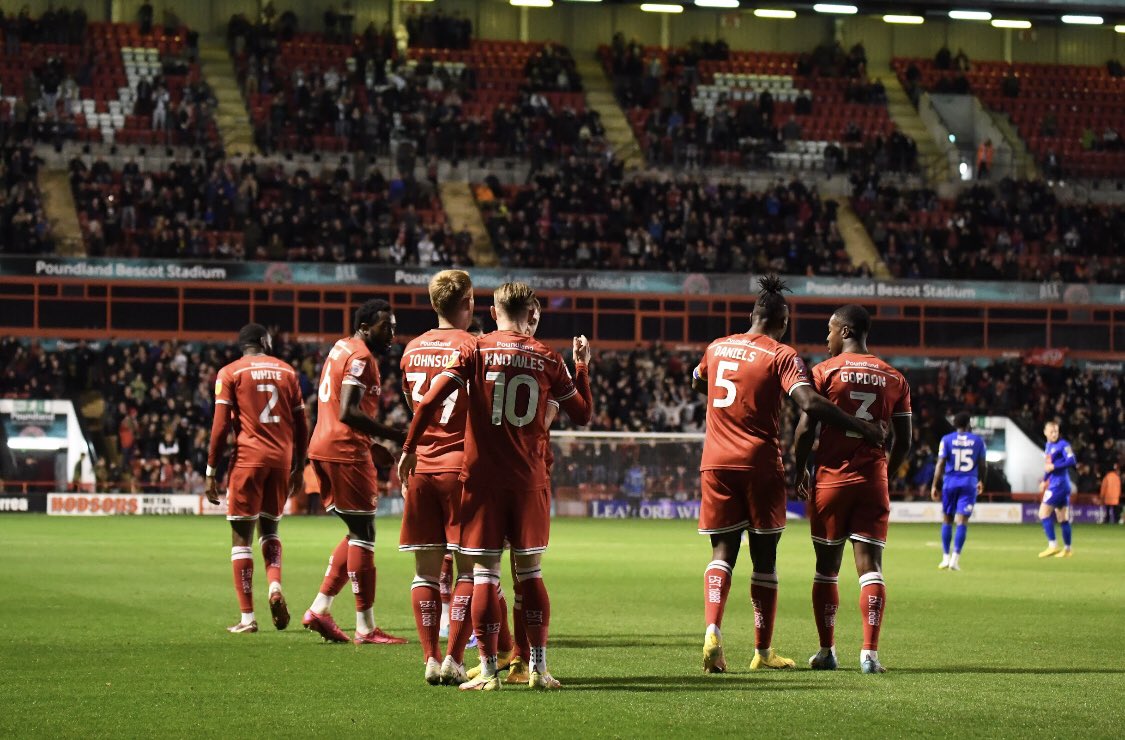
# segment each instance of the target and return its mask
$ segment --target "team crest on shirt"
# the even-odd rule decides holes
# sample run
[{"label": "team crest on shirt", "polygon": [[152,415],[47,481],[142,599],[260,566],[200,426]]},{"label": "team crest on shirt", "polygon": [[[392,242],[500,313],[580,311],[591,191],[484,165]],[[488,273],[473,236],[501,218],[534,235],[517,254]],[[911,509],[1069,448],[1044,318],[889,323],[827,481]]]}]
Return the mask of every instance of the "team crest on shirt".
[{"label": "team crest on shirt", "polygon": [[221,378],[217,378],[215,384],[215,395],[217,396],[221,395],[222,391],[223,385]]},{"label": "team crest on shirt", "polygon": [[348,371],[349,374],[356,377],[360,377],[366,368],[366,361],[358,359],[354,359],[351,364]]}]

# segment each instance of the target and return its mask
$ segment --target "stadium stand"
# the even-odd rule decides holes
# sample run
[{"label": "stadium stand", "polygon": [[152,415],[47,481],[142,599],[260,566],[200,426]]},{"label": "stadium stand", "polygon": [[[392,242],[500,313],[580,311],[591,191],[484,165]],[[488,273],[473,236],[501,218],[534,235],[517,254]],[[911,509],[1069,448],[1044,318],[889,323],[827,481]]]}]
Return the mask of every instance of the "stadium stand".
[{"label": "stadium stand", "polygon": [[942,69],[937,60],[913,58],[895,58],[892,65],[905,87],[937,92],[974,94],[991,109],[1007,114],[1049,177],[1103,178],[1125,176],[1125,145],[1121,129],[1125,121],[1125,78],[1111,73],[1111,66],[1059,65],[981,61]]},{"label": "stadium stand", "polygon": [[687,178],[673,179],[636,176],[625,180],[619,165],[571,159],[552,172],[539,174],[526,186],[502,186],[495,177],[476,189],[495,248],[506,266],[545,267],[636,269],[705,272],[738,272],[772,270],[789,274],[869,274],[869,270],[852,268],[835,223],[835,202],[820,200],[816,190],[796,180],[757,194],[740,185]]},{"label": "stadium stand", "polygon": [[[237,355],[234,344],[122,343],[110,342],[40,345],[9,338],[0,341],[0,389],[5,397],[74,398],[91,391],[101,393],[106,407],[100,428],[90,428],[107,490],[194,490],[203,483],[195,475],[204,468],[215,371]],[[1125,451],[1125,384],[1116,372],[1037,366],[1018,360],[995,361],[983,366],[953,360],[931,368],[906,370],[915,414],[915,447],[910,463],[893,483],[898,495],[914,495],[930,484],[937,441],[948,425],[945,418],[963,409],[977,415],[1009,415],[1036,440],[1045,420],[1059,418],[1079,458],[1077,481],[1080,492],[1096,491],[1101,476]],[[654,344],[627,351],[598,351],[594,357],[593,391],[597,412],[588,428],[597,432],[702,432],[706,405],[690,388],[690,372],[699,359],[699,351]],[[563,480],[615,485],[622,469],[619,459],[607,455],[608,446],[584,445],[569,450]],[[291,342],[282,334],[274,352],[297,368],[304,396],[314,395],[323,346]],[[402,345],[398,345],[382,361],[381,417],[392,426],[407,422],[397,369]],[[640,460],[653,480],[678,481],[687,498],[698,497],[697,488],[683,489],[683,482],[694,482],[695,469],[672,457]],[[783,439],[790,440],[797,421],[795,407],[786,404],[782,419]],[[792,446],[784,444],[786,467],[792,469]],[[556,424],[561,430],[571,426],[563,414]]]},{"label": "stadium stand", "polygon": [[36,254],[50,252],[54,249],[38,186],[38,172],[41,164],[29,142],[18,141],[0,131],[0,254]]},{"label": "stadium stand", "polygon": [[1061,202],[1043,181],[1016,181],[1007,179],[993,185],[978,185],[962,191],[955,199],[947,200],[928,190],[903,191],[894,187],[868,188],[853,197],[853,205],[893,275],[899,278],[932,278],[1125,283],[1125,208],[1104,205]]},{"label": "stadium stand", "polygon": [[885,90],[880,81],[866,78],[866,54],[860,43],[847,53],[839,45],[820,47],[810,54],[730,51],[723,42],[697,42],[686,48],[668,50],[625,41],[620,34],[598,52],[605,71],[613,77],[617,95],[651,163],[697,166],[733,166],[766,167],[786,171],[822,171],[829,173],[877,166],[881,171],[915,171],[918,162],[915,143],[896,130],[887,111]]},{"label": "stadium stand", "polygon": [[58,11],[34,20],[25,14],[6,20],[3,30],[5,54],[0,61],[0,118],[10,118],[21,134],[46,142],[73,140],[114,144],[215,146],[219,142],[212,115],[214,100],[206,83],[202,81],[189,44],[190,31],[185,27],[170,28],[152,27],[146,35],[136,23],[85,22],[85,13]]},{"label": "stadium stand", "polygon": [[88,165],[80,158],[71,161],[71,183],[89,253],[93,255],[270,260],[436,265],[470,265],[468,236],[451,231],[432,183],[402,177],[385,178],[377,168],[354,170],[346,158],[316,174],[299,166],[243,160],[220,160],[209,164],[199,157],[177,160],[166,170],[144,170],[130,159],[118,172],[100,157]]},{"label": "stadium stand", "polygon": [[414,46],[401,56],[388,29],[379,34],[372,25],[361,35],[347,38],[295,31],[283,37],[281,29],[260,25],[252,31],[239,31],[244,41],[232,50],[260,145],[263,151],[361,151],[399,154],[400,148],[425,158],[438,156],[455,162],[466,157],[525,156],[547,160],[599,145],[603,134],[597,114],[586,109],[581,80],[569,51],[557,44],[475,40],[468,44],[440,33],[422,33],[419,40],[446,44],[430,48]]}]

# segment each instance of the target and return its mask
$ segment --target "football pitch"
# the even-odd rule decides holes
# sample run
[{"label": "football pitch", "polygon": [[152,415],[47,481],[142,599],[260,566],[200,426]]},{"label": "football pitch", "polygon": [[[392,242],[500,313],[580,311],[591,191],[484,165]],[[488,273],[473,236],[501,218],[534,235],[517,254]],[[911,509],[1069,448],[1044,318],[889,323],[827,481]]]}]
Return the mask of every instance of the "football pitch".
[{"label": "football pitch", "polygon": [[[1120,737],[1125,716],[1125,527],[1076,526],[1073,560],[1038,560],[1045,538],[1036,526],[973,525],[960,573],[939,572],[938,526],[893,524],[885,565],[889,600],[879,653],[890,672],[872,677],[858,673],[860,631],[855,570],[845,558],[837,636],[841,671],[750,673],[754,620],[748,597],[749,558],[738,564],[723,629],[730,674],[701,674],[703,572],[711,551],[689,522],[556,520],[543,572],[553,600],[549,664],[565,689],[548,695],[506,685],[499,694],[469,694],[425,684],[409,598],[413,557],[397,552],[398,520],[378,521],[376,617],[381,627],[410,639],[408,646],[330,645],[300,628],[300,617],[318,588],[327,556],[344,528],[333,518],[287,518],[283,523],[285,589],[295,621],[286,632],[268,625],[263,566],[256,552],[256,601],[262,633],[230,636],[223,628],[237,620],[226,521],[207,518],[52,518],[31,515],[0,518],[0,736],[416,737],[757,736]],[[809,600],[813,563],[805,522],[791,522],[779,552],[780,599],[775,648],[802,666],[818,645]],[[346,631],[354,626],[354,602],[345,590],[333,611]]]}]

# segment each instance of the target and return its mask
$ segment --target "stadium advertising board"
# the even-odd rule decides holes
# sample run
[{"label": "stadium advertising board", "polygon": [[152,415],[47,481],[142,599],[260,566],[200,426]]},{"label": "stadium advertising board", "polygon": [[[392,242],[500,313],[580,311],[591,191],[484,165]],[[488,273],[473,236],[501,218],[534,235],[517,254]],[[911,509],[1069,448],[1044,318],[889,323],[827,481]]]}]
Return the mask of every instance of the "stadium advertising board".
[{"label": "stadium advertising board", "polygon": [[[222,262],[95,258],[39,257],[0,257],[0,277],[71,278],[102,281],[233,282],[285,285],[386,285],[426,287],[433,271],[422,268],[275,262]],[[919,300],[954,303],[1041,303],[1083,305],[1120,305],[1125,299],[1125,286],[1075,284],[934,280],[884,280],[790,276],[788,281],[796,297],[838,300]],[[473,281],[481,290],[490,290],[509,280],[521,280],[540,290],[649,294],[742,295],[756,293],[755,275],[678,273],[547,270],[526,271],[482,268],[473,268]]]},{"label": "stadium advertising board", "polygon": [[46,508],[48,515],[61,516],[197,515],[203,514],[204,497],[187,494],[169,494],[165,495],[149,494],[71,493],[53,493],[48,495]]},{"label": "stadium advertising board", "polygon": [[30,493],[26,495],[0,495],[0,514],[29,513],[44,513],[47,509],[47,495],[42,493]]},{"label": "stadium advertising board", "polygon": [[[609,519],[626,519],[630,518],[678,520],[698,520],[700,511],[700,500],[680,501],[669,499],[657,499],[632,501],[619,499],[588,501],[586,515],[592,518]],[[792,519],[804,518],[806,506],[805,502],[791,501],[787,503],[787,518]],[[569,511],[564,512],[560,507],[559,515],[569,515]]]}]

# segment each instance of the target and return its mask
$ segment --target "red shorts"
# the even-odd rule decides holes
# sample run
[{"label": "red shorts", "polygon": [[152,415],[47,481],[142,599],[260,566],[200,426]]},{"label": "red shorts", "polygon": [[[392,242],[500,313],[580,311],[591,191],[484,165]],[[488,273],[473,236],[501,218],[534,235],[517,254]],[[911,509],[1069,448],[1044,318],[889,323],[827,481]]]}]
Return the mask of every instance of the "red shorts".
[{"label": "red shorts", "polygon": [[257,520],[259,516],[275,521],[280,521],[288,494],[289,470],[284,468],[235,466],[231,469],[228,484],[228,520]]},{"label": "red shorts", "polygon": [[783,471],[772,467],[764,469],[714,469],[701,472],[702,497],[698,533],[710,535],[748,530],[756,534],[773,534],[782,532],[786,524],[786,500],[787,490]]},{"label": "red shorts", "polygon": [[808,506],[811,535],[814,542],[834,545],[843,544],[849,539],[885,546],[887,537],[890,508],[889,493],[886,482],[864,481],[835,487],[816,487]]},{"label": "red shorts", "polygon": [[376,513],[379,484],[376,471],[371,460],[344,463],[318,460],[311,461],[320,486],[320,491],[325,510],[348,514],[372,514]]},{"label": "red shorts", "polygon": [[400,551],[435,550],[445,550],[449,542],[457,542],[460,536],[459,513],[463,485],[457,472],[438,473],[415,473],[410,479],[405,499],[399,546]]},{"label": "red shorts", "polygon": [[517,556],[544,552],[548,546],[550,525],[550,489],[546,487],[535,490],[490,487],[471,488],[466,482],[460,504],[460,537],[451,547],[467,555],[502,555],[507,539]]}]

